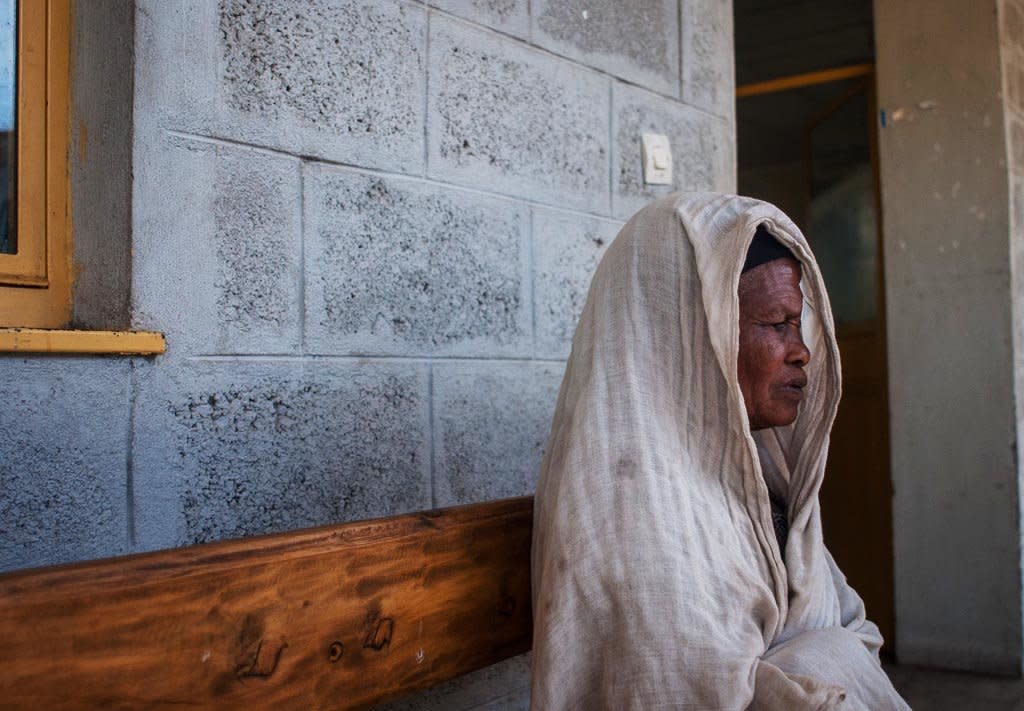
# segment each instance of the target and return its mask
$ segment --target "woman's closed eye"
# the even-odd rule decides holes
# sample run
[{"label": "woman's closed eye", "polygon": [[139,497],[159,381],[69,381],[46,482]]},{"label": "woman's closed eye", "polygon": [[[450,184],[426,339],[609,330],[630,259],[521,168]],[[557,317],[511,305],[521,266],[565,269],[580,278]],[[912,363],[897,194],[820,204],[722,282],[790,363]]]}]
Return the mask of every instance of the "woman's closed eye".
[{"label": "woman's closed eye", "polygon": [[769,325],[775,330],[782,333],[787,331],[790,326],[795,327],[798,331],[801,327],[801,324],[799,320],[781,320],[783,321],[771,322]]}]

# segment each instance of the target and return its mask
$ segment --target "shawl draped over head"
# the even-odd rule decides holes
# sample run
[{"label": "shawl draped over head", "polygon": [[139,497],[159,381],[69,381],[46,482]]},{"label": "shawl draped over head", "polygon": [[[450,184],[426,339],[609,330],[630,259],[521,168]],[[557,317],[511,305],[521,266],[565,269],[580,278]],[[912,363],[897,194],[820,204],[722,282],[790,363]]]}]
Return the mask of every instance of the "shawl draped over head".
[{"label": "shawl draped over head", "polygon": [[[596,273],[573,342],[536,493],[532,559],[534,624],[532,706],[537,711],[615,709],[830,709],[872,711],[908,708],[894,689],[877,659],[882,637],[824,546],[818,501],[832,425],[840,396],[840,362],[827,295],[815,260],[800,230],[775,206],[748,198],[703,193],[673,195],[653,203],[632,218],[609,248]],[[803,332],[812,356],[806,370],[809,382],[794,424],[751,433],[737,375],[739,331],[738,280],[751,239],[761,223],[802,263]],[[787,505],[790,529],[785,551],[780,550],[772,526],[769,490]]]}]

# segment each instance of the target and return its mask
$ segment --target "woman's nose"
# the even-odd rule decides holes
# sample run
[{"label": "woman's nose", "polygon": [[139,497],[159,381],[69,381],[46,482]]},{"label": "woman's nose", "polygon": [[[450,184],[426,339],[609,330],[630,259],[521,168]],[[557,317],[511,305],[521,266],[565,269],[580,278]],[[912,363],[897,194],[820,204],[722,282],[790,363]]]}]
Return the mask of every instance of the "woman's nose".
[{"label": "woman's nose", "polygon": [[787,361],[790,365],[795,365],[799,367],[804,367],[808,364],[811,355],[809,350],[803,340],[801,335],[798,332],[791,341]]}]

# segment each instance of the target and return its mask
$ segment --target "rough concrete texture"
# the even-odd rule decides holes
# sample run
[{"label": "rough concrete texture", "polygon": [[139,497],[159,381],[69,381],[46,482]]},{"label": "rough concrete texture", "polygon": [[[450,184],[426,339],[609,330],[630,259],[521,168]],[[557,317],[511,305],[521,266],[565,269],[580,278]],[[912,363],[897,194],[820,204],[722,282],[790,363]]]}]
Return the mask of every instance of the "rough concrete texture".
[{"label": "rough concrete texture", "polygon": [[501,36],[446,17],[433,16],[430,23],[429,150],[429,175],[435,178],[535,200],[601,212],[608,210],[608,79]]},{"label": "rough concrete texture", "polygon": [[313,165],[308,168],[305,177],[307,288],[307,350],[318,353],[385,354],[452,354],[499,355],[528,354],[530,347],[530,318],[528,252],[529,211],[517,203],[465,191],[444,188],[419,181],[371,176],[348,170]]},{"label": "rough concrete texture", "polygon": [[526,363],[463,363],[435,364],[433,379],[434,405],[435,496],[438,506],[450,505],[527,495],[534,490],[564,368],[562,364]]},{"label": "rough concrete texture", "polygon": [[149,0],[139,3],[137,82],[141,87],[137,108],[153,112],[166,127],[246,142],[342,162],[407,172],[421,172],[423,164],[423,117],[425,10],[420,4],[366,0],[313,0],[301,2],[258,2],[250,0],[167,2]]},{"label": "rough concrete texture", "polygon": [[528,38],[530,31],[529,0],[428,0],[432,6],[454,14],[469,20],[524,39]]},{"label": "rough concrete texture", "polygon": [[535,355],[542,358],[563,359],[568,357],[577,322],[586,300],[591,278],[603,253],[621,228],[621,223],[537,207],[533,214],[534,256],[534,289],[536,338]]},{"label": "rough concrete texture", "polygon": [[127,509],[130,363],[124,360],[59,358],[38,359],[1,357],[0,399],[4,404],[0,416],[0,570],[38,566],[122,554],[128,545],[128,518]]},{"label": "rough concrete texture", "polygon": [[679,96],[679,3],[675,0],[599,0],[533,0],[533,21],[532,35],[534,42],[552,51],[649,88],[674,96]]},{"label": "rough concrete texture", "polygon": [[[620,219],[626,219],[653,200],[676,190],[711,190],[729,192],[735,191],[734,130],[732,124],[703,112],[643,90],[616,82],[613,88],[613,144],[612,148],[613,192],[613,214]],[[641,137],[646,132],[665,134],[669,138],[673,159],[673,185],[646,185],[643,179]]]},{"label": "rough concrete texture", "polygon": [[178,368],[156,367],[140,378],[135,418],[135,494],[138,547],[149,549],[253,535],[424,509],[430,506],[427,376],[424,366],[293,360],[252,361],[204,360],[184,364]]},{"label": "rough concrete texture", "polygon": [[94,0],[73,5],[72,32],[71,126],[69,151],[75,279],[73,285],[72,324],[80,329],[121,330],[130,326],[131,233],[133,96],[134,5],[120,0]]},{"label": "rough concrete texture", "polygon": [[496,711],[529,711],[529,692],[530,654],[525,654],[454,679],[422,692],[376,707],[375,711]]},{"label": "rough concrete texture", "polygon": [[250,149],[168,136],[161,159],[141,184],[150,188],[145,221],[136,233],[135,326],[166,332],[170,355],[228,353],[290,353],[298,350],[300,338],[300,234],[299,160]]},{"label": "rough concrete texture", "polygon": [[904,111],[879,132],[889,364],[897,657],[905,663],[1020,675],[1022,658],[1022,612],[1019,444],[1016,439],[1011,271],[1008,256],[1011,251],[1007,147],[996,1],[986,0],[967,14],[956,0],[903,0],[875,3],[878,103],[895,118],[894,109]]},{"label": "rough concrete texture", "polygon": [[681,4],[682,48],[681,54],[682,100],[732,121],[735,115],[735,84],[732,0],[690,0]]}]

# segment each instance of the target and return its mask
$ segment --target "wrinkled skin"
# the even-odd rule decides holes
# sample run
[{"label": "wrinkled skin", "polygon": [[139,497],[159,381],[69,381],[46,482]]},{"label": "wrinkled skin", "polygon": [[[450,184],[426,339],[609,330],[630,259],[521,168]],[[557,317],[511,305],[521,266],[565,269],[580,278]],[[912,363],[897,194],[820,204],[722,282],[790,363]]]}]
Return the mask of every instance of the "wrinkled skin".
[{"label": "wrinkled skin", "polygon": [[785,258],[766,262],[741,275],[738,291],[740,316],[739,332],[738,377],[752,431],[791,424],[796,418],[807,380],[804,370],[810,358],[810,353],[803,341],[801,331],[802,296],[799,285],[801,271],[797,260]]}]

